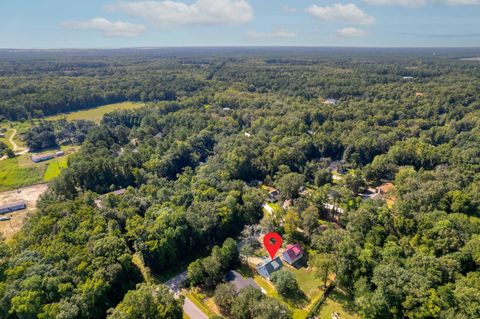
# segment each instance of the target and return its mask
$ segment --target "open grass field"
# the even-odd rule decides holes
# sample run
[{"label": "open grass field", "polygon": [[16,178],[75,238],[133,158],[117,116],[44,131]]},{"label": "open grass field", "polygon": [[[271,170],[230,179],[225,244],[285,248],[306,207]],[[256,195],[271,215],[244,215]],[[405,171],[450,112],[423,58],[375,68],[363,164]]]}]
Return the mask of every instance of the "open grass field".
[{"label": "open grass field", "polygon": [[73,121],[74,120],[88,120],[93,121],[99,123],[105,114],[115,111],[121,110],[136,109],[143,107],[145,104],[143,103],[125,102],[120,103],[105,105],[94,108],[77,111],[48,117],[47,116],[46,120],[57,120],[64,119]]},{"label": "open grass field", "polygon": [[18,188],[50,181],[61,173],[62,169],[67,167],[68,161],[68,156],[78,151],[78,147],[74,146],[61,147],[67,155],[39,163],[34,163],[31,159],[31,154],[26,154],[13,158],[0,161],[0,191],[6,191]]},{"label": "open grass field", "polygon": [[63,169],[68,167],[68,157],[61,157],[49,163],[44,173],[43,178],[44,182],[48,182],[50,181],[59,175]]},{"label": "open grass field", "polygon": [[18,162],[23,162],[22,156],[13,158],[0,161],[0,191],[5,191],[14,189],[30,185],[41,183],[43,180],[44,166],[23,166]]},{"label": "open grass field", "polygon": [[[7,131],[3,133],[1,133],[5,135],[5,137],[3,138],[0,137],[0,141],[6,144],[9,148],[13,149],[13,145],[11,143],[9,139],[11,135],[14,132],[10,129],[7,129]],[[0,127],[2,127],[1,124]]]}]

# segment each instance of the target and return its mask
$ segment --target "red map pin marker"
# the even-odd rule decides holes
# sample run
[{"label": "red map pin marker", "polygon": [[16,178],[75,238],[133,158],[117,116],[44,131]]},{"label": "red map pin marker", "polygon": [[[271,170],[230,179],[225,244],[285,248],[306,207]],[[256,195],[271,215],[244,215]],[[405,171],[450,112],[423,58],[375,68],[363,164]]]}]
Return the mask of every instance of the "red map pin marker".
[{"label": "red map pin marker", "polygon": [[277,233],[273,232],[266,234],[263,240],[263,243],[271,258],[273,260],[275,256],[282,244],[282,240],[281,236]]}]

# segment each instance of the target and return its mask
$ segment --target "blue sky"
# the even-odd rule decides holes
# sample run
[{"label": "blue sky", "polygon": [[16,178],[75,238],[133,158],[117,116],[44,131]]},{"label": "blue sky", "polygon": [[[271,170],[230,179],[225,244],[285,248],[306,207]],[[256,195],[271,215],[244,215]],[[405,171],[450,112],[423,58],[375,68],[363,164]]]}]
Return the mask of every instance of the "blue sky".
[{"label": "blue sky", "polygon": [[480,46],[480,0],[358,0],[332,1],[310,0],[192,0],[157,1],[124,0],[0,0],[0,48],[92,48],[186,46],[237,46],[256,45],[330,46]]}]

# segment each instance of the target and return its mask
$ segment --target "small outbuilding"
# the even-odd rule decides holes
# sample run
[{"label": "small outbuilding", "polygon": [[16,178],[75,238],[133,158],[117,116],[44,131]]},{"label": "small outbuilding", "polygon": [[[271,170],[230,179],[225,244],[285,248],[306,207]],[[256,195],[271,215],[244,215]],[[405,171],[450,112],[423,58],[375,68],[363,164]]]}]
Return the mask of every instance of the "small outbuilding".
[{"label": "small outbuilding", "polygon": [[3,214],[12,213],[12,212],[26,209],[26,202],[24,201],[17,201],[19,202],[15,202],[3,205],[0,206],[0,214]]},{"label": "small outbuilding", "polygon": [[278,256],[271,260],[268,258],[265,259],[259,264],[256,267],[257,272],[263,277],[268,280],[270,280],[271,276],[275,271],[280,270],[283,266],[283,264],[280,258]]},{"label": "small outbuilding", "polygon": [[304,252],[300,244],[296,243],[297,244],[291,244],[287,245],[286,250],[282,253],[282,257],[284,261],[291,265],[292,265],[303,258],[304,254]]}]

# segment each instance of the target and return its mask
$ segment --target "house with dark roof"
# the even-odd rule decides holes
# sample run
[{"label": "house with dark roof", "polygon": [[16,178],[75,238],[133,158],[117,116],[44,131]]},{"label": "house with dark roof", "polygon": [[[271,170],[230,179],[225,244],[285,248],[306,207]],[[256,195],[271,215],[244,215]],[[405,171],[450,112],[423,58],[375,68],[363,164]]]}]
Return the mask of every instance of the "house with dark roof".
[{"label": "house with dark roof", "polygon": [[296,243],[297,244],[291,244],[287,245],[286,250],[282,253],[282,257],[284,261],[291,265],[303,258],[304,254],[304,252],[300,244]]},{"label": "house with dark roof", "polygon": [[263,277],[268,280],[270,280],[272,274],[283,267],[283,264],[279,256],[278,256],[272,260],[268,258],[267,258],[259,264],[256,267],[257,272]]},{"label": "house with dark roof", "polygon": [[328,169],[328,170],[332,172],[336,172],[340,174],[345,174],[346,172],[346,170],[344,166],[345,165],[345,161],[341,160],[337,161],[332,161],[329,166]]},{"label": "house with dark roof", "polygon": [[276,189],[272,187],[268,186],[265,186],[265,188],[268,192],[267,199],[267,201],[271,202],[275,202],[279,199],[280,195],[280,192]]}]

